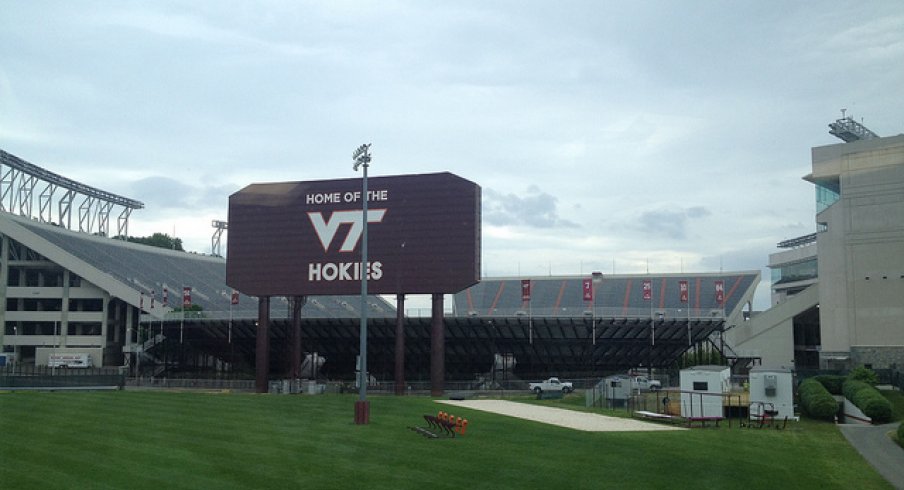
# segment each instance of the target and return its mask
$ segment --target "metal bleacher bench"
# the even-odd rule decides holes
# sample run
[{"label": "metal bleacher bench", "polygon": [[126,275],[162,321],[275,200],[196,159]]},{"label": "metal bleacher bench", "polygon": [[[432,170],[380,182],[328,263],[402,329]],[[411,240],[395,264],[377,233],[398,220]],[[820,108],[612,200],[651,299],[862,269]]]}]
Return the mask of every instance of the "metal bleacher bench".
[{"label": "metal bleacher bench", "polygon": [[635,415],[645,419],[675,423],[685,422],[689,428],[693,422],[700,422],[701,427],[706,427],[707,422],[714,422],[717,428],[723,417],[716,416],[697,416],[684,418],[675,416],[647,411],[634,411]]},{"label": "metal bleacher bench", "polygon": [[667,422],[675,422],[677,418],[670,415],[647,411],[635,411],[634,413],[641,418],[660,421]]}]

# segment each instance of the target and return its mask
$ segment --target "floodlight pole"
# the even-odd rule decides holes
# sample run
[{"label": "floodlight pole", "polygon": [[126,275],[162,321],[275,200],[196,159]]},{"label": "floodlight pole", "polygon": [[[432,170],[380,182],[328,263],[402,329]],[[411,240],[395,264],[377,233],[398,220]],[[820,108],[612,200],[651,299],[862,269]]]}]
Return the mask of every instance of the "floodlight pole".
[{"label": "floodlight pole", "polygon": [[363,144],[353,154],[354,163],[353,168],[356,172],[359,167],[363,167],[362,194],[362,247],[360,272],[361,276],[361,310],[359,352],[359,399],[356,404],[355,419],[356,424],[369,424],[369,404],[366,397],[367,385],[367,323],[368,319],[367,308],[368,252],[368,176],[367,171],[371,157],[369,151],[371,144]]}]

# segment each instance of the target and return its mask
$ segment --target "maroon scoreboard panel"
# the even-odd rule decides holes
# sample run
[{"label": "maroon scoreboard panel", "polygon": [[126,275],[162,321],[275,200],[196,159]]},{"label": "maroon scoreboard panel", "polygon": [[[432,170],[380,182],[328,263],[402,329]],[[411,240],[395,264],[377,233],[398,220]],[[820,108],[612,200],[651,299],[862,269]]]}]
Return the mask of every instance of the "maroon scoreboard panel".
[{"label": "maroon scoreboard panel", "polygon": [[361,261],[364,216],[362,210],[362,179],[356,179],[252,184],[231,195],[229,201],[227,264],[227,285],[251,296],[349,295],[360,293],[362,273],[368,274],[368,292],[374,294],[425,294],[458,292],[478,282],[480,267],[480,228],[481,190],[477,184],[447,172],[443,173],[374,177],[368,178],[368,211],[367,215],[368,263],[362,272]]}]

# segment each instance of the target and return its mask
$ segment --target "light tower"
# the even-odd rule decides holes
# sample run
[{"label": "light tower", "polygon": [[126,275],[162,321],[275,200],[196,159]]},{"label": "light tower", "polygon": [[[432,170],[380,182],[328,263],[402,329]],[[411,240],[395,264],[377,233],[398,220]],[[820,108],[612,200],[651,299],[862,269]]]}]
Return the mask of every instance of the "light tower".
[{"label": "light tower", "polygon": [[222,256],[221,251],[221,238],[224,231],[228,229],[228,222],[219,220],[212,220],[212,226],[215,230],[212,236],[211,241],[211,254],[215,256]]},{"label": "light tower", "polygon": [[362,245],[360,273],[361,277],[361,312],[359,350],[359,398],[355,406],[355,424],[369,424],[369,403],[366,398],[367,384],[367,322],[368,318],[367,309],[368,249],[368,192],[367,171],[371,157],[369,151],[371,144],[363,144],[353,152],[354,170],[358,171],[359,167],[363,168],[362,193]]},{"label": "light tower", "polygon": [[850,142],[878,138],[879,136],[861,124],[857,122],[850,116],[845,117],[846,109],[841,109],[842,114],[842,118],[828,125],[830,129],[829,133],[846,142]]}]

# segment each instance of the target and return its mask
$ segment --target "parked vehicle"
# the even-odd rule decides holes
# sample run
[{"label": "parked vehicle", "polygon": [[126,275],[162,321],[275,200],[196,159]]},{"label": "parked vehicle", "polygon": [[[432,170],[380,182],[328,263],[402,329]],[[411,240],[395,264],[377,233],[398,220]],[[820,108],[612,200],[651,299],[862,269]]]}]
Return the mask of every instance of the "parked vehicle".
[{"label": "parked vehicle", "polygon": [[573,386],[571,382],[562,382],[556,377],[551,377],[544,381],[533,383],[529,383],[529,389],[535,393],[539,394],[544,391],[560,391],[566,394],[573,392]]},{"label": "parked vehicle", "polygon": [[660,381],[654,379],[650,379],[644,376],[630,376],[631,385],[632,389],[635,389],[643,391],[659,391],[662,387]]}]

